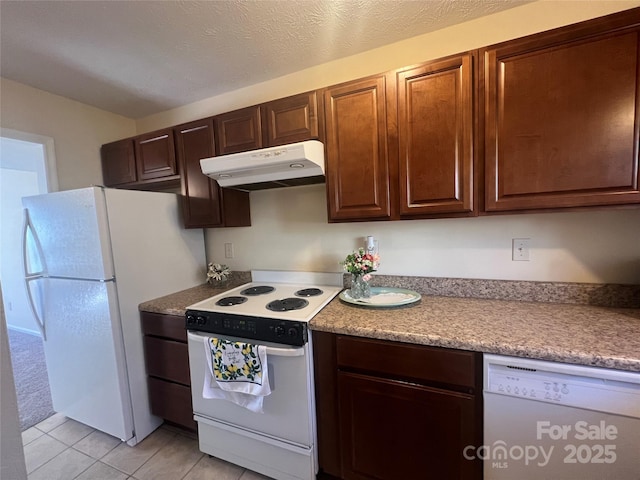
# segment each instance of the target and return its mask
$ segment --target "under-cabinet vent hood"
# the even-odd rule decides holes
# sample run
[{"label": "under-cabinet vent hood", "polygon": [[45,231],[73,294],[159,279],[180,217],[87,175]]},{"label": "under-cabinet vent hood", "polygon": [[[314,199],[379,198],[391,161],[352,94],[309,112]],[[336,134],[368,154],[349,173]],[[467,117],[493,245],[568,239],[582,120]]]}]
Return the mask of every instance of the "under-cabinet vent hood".
[{"label": "under-cabinet vent hood", "polygon": [[220,186],[248,190],[252,190],[318,183],[324,183],[324,145],[316,139],[292,144],[226,155],[207,158],[200,160],[203,173],[216,180]]}]

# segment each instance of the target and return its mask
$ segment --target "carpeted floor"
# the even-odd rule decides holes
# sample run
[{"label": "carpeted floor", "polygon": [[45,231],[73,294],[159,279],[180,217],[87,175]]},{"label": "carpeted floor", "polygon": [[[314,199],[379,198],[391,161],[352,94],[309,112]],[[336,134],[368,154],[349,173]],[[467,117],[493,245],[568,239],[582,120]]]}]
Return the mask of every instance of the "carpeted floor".
[{"label": "carpeted floor", "polygon": [[9,328],[8,335],[16,388],[21,430],[23,431],[54,414],[48,380],[42,339],[38,336],[25,333]]}]

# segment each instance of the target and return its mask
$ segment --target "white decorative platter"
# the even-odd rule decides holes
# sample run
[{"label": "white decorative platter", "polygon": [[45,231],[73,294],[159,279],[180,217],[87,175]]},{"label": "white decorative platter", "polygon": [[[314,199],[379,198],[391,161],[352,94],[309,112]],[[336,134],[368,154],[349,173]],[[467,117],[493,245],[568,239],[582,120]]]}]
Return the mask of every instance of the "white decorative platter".
[{"label": "white decorative platter", "polygon": [[371,287],[371,297],[367,298],[355,299],[350,296],[350,289],[346,289],[339,294],[339,298],[344,302],[364,307],[377,308],[387,308],[407,305],[421,300],[421,295],[414,291],[400,288],[386,287]]}]

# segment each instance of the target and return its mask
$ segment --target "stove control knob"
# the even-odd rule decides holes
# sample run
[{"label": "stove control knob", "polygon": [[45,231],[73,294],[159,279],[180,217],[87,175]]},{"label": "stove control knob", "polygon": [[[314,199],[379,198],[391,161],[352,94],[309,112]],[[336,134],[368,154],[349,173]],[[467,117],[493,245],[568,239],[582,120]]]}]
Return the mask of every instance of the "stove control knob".
[{"label": "stove control knob", "polygon": [[283,336],[285,333],[285,331],[283,327],[281,326],[276,326],[275,329],[275,334],[279,337]]},{"label": "stove control knob", "polygon": [[197,324],[200,325],[204,325],[208,322],[207,321],[206,317],[202,316],[198,316],[196,320]]},{"label": "stove control knob", "polygon": [[289,337],[294,338],[298,336],[298,332],[297,328],[293,327],[290,327],[287,332],[287,334]]},{"label": "stove control knob", "polygon": [[196,319],[194,315],[187,315],[186,318],[186,323],[189,325],[191,325],[195,323],[196,321]]}]

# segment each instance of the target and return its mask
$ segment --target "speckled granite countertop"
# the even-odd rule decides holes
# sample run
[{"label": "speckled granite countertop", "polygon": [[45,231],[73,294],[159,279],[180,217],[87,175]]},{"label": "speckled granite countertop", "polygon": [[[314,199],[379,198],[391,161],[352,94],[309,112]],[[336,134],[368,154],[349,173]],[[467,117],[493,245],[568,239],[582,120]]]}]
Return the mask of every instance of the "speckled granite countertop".
[{"label": "speckled granite countertop", "polygon": [[[388,286],[403,286],[416,289],[424,295],[419,303],[396,309],[382,309],[359,307],[344,303],[336,297],[310,323],[311,329],[342,334],[427,345],[438,346],[640,372],[640,308],[616,308],[572,303],[576,294],[557,296],[559,290],[579,290],[581,297],[594,298],[593,291],[603,291],[602,286],[561,284],[537,284],[533,282],[496,282],[408,277],[382,277],[377,280]],[[227,286],[215,287],[205,284],[142,303],[139,310],[162,314],[184,315],[187,306],[252,280],[249,272],[237,272]],[[528,302],[508,299],[462,298],[468,296],[486,295],[489,287],[493,289],[489,294],[503,296],[509,291],[512,298],[555,298],[556,303]],[[608,304],[634,304],[638,296],[638,286],[613,289],[624,293],[622,303],[618,297]]]},{"label": "speckled granite countertop", "polygon": [[640,309],[625,309],[578,305],[432,296],[423,296],[419,303],[396,309],[381,309],[360,307],[345,303],[336,298],[309,323],[312,330],[388,340],[461,349],[640,372]]},{"label": "speckled granite countertop", "polygon": [[249,272],[234,272],[231,279],[223,286],[213,286],[206,283],[198,286],[144,302],[139,305],[139,310],[154,313],[173,315],[184,316],[186,312],[186,307],[200,301],[216,295],[222,293],[227,290],[251,281],[251,277]]}]

